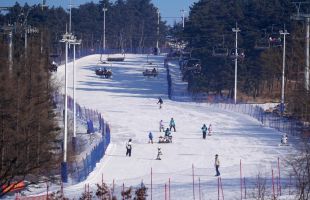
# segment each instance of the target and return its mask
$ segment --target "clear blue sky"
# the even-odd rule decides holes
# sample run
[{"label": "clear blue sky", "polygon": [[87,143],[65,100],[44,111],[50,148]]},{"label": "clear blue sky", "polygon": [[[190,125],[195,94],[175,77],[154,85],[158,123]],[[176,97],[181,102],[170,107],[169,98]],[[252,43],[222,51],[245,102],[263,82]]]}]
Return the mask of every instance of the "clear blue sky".
[{"label": "clear blue sky", "polygon": [[[156,7],[159,7],[161,15],[164,20],[168,22],[169,25],[173,25],[174,21],[180,22],[181,20],[181,14],[180,10],[183,9],[187,11],[186,15],[187,15],[189,10],[189,6],[193,4],[194,2],[198,2],[198,0],[152,0],[152,1]],[[42,2],[42,0],[0,0],[0,6],[10,6],[15,4],[15,2],[18,2],[23,5],[26,2],[31,5],[32,4],[37,4]],[[48,5],[51,6],[61,6],[66,7],[69,3],[70,0],[46,0]],[[100,1],[98,0],[72,0],[73,4],[78,5],[83,4],[83,3],[92,1],[96,3]]]}]

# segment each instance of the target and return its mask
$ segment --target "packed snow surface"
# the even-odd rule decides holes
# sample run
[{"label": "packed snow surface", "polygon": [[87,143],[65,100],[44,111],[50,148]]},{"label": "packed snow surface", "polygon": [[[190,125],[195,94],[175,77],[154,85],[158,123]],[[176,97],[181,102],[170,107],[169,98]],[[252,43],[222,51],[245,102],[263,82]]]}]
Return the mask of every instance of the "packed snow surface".
[{"label": "packed snow surface", "polygon": [[[218,177],[215,177],[214,160],[215,153],[219,155],[222,186],[225,199],[240,199],[240,159],[242,163],[242,176],[246,177],[246,183],[249,188],[254,186],[258,173],[270,180],[272,168],[277,177],[277,162],[279,156],[282,170],[282,182],[288,181],[284,169],[284,158],[294,150],[293,145],[286,147],[279,147],[280,139],[282,134],[272,129],[265,127],[250,116],[215,108],[205,103],[185,102],[181,100],[186,94],[186,84],[181,80],[177,62],[169,63],[173,79],[173,90],[180,95],[180,102],[176,95],[173,101],[168,99],[167,92],[168,88],[166,70],[164,66],[164,56],[153,56],[128,54],[123,62],[111,62],[105,65],[99,62],[100,55],[92,55],[77,60],[75,66],[77,76],[76,80],[77,102],[81,105],[99,111],[110,124],[111,128],[111,143],[104,157],[85,181],[76,185],[65,184],[64,194],[71,198],[78,198],[84,190],[85,183],[89,183],[91,188],[96,188],[94,183],[101,183],[102,178],[111,187],[114,179],[115,194],[119,195],[123,185],[128,186],[138,186],[142,181],[148,188],[149,200],[151,193],[151,168],[152,170],[152,199],[164,199],[166,183],[168,191],[170,177],[170,193],[171,199],[188,199],[199,198],[199,184],[201,193],[200,199],[217,199],[218,191]],[[172,132],[173,143],[167,144],[157,144],[158,137],[164,134],[159,132],[159,121],[163,120],[166,128],[172,116],[176,123],[176,132]],[[158,65],[159,75],[155,77],[146,77],[141,74],[147,67],[147,61]],[[95,69],[105,67],[112,70],[113,74],[112,78],[108,79],[101,78],[95,74]],[[212,135],[203,140],[201,129],[204,122],[207,126],[212,123]],[[72,62],[67,66],[69,93],[72,97]],[[126,148],[125,144],[130,137],[133,141],[132,157],[125,157]],[[60,66],[57,73],[60,83],[64,86],[64,66]],[[151,130],[154,137],[154,144],[148,144],[148,134]],[[158,146],[161,147],[162,153],[161,160],[156,160]],[[163,108],[159,110],[158,97],[163,97]],[[193,172],[194,174],[194,187],[195,193],[193,193]],[[247,191],[249,196],[251,191]]]}]

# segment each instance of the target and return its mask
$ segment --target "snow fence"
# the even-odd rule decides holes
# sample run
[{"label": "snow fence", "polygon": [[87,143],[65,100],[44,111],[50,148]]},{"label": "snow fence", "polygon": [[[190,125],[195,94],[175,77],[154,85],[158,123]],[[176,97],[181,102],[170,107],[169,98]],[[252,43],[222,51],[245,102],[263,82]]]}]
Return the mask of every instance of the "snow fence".
[{"label": "snow fence", "polygon": [[[91,150],[84,155],[83,158],[78,161],[68,163],[68,171],[70,179],[74,182],[80,182],[86,179],[89,174],[93,171],[97,164],[103,157],[107,148],[110,143],[111,136],[110,127],[108,123],[103,119],[102,114],[97,111],[83,107],[76,103],[76,112],[77,124],[82,124],[87,127],[85,134],[92,134],[96,132],[100,133],[101,137],[93,143]],[[54,94],[54,102],[57,106],[57,109],[61,112],[59,113],[64,113],[64,95]],[[74,99],[68,96],[68,109],[72,115],[72,119],[73,116]],[[72,148],[75,153],[79,151],[79,147],[76,143],[72,137]]]}]

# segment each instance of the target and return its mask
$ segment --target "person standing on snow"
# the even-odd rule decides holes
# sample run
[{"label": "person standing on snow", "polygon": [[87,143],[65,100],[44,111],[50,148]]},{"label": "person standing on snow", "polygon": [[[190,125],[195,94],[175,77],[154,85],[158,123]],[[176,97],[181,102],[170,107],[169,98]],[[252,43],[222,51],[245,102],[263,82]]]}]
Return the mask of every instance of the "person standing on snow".
[{"label": "person standing on snow", "polygon": [[152,143],[153,145],[153,137],[152,132],[149,132],[149,143]]},{"label": "person standing on snow", "polygon": [[220,162],[218,156],[218,154],[216,154],[215,157],[215,163],[216,175],[214,176],[220,176],[219,168],[220,166]]},{"label": "person standing on snow", "polygon": [[161,105],[160,106],[159,108],[161,109],[162,107],[163,101],[161,97],[159,97],[157,104]]},{"label": "person standing on snow", "polygon": [[206,124],[203,124],[203,125],[202,129],[201,127],[203,135],[203,139],[206,139],[206,136],[208,128],[207,128]]},{"label": "person standing on snow", "polygon": [[286,145],[287,145],[288,141],[288,137],[287,134],[284,134],[281,139],[281,144]]},{"label": "person standing on snow", "polygon": [[132,139],[128,139],[130,140],[126,143],[126,148],[127,152],[126,150],[126,156],[127,156],[131,157],[132,143]]},{"label": "person standing on snow", "polygon": [[170,122],[169,126],[170,124],[170,132],[173,127],[174,131],[175,132],[176,132],[175,123],[175,122],[173,118],[171,118]]},{"label": "person standing on snow", "polygon": [[210,123],[208,130],[208,134],[210,137],[212,129],[212,125]]},{"label": "person standing on snow", "polygon": [[164,133],[164,130],[165,132],[164,127],[163,120],[160,120],[159,125],[160,133],[162,129]]},{"label": "person standing on snow", "polygon": [[160,160],[161,160],[160,155],[163,155],[161,151],[161,149],[162,148],[158,147],[158,151],[157,158],[155,159]]}]

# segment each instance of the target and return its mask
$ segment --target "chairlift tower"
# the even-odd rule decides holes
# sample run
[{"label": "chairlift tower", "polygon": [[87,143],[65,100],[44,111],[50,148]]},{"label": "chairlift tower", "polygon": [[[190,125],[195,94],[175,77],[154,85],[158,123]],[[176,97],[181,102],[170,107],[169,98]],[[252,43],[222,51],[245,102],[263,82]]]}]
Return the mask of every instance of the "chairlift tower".
[{"label": "chairlift tower", "polygon": [[160,13],[159,9],[157,9],[157,13],[158,17],[157,22],[157,37],[156,48],[159,49],[159,29],[160,17]]},{"label": "chairlift tower", "polygon": [[46,3],[46,0],[42,0],[41,8],[42,10],[43,11],[45,7],[48,7]]},{"label": "chairlift tower", "polygon": [[305,21],[306,23],[306,52],[305,50],[306,56],[306,64],[304,72],[304,86],[307,91],[309,91],[309,69],[310,65],[309,56],[309,50],[310,44],[309,46],[310,28],[310,13],[302,13],[301,14],[300,9],[302,5],[310,4],[310,2],[291,2],[296,5],[295,6],[297,10],[297,14],[292,15],[291,18],[293,20],[301,21]]},{"label": "chairlift tower", "polygon": [[64,124],[64,132],[63,151],[64,155],[63,156],[63,161],[61,165],[61,173],[63,182],[67,182],[68,181],[67,172],[67,145],[68,127],[67,128],[68,120],[68,114],[67,110],[68,104],[67,85],[68,77],[67,72],[68,54],[68,50],[69,44],[77,42],[76,39],[76,37],[70,33],[66,32],[60,41],[61,43],[65,43],[65,101],[64,99],[65,107],[64,119],[65,117]]},{"label": "chairlift tower", "polygon": [[237,104],[237,74],[238,58],[238,32],[242,31],[238,28],[238,26],[236,22],[236,27],[231,30],[235,33],[235,79],[234,94],[234,103]]},{"label": "chairlift tower", "polygon": [[284,95],[285,89],[285,62],[286,46],[286,35],[290,35],[289,34],[285,28],[285,27],[284,25],[284,30],[280,30],[279,34],[283,35],[284,40],[283,43],[283,60],[282,77],[282,83],[281,98],[281,102],[280,106],[281,114],[283,114],[285,107]]},{"label": "chairlift tower", "polygon": [[185,12],[187,12],[183,9],[179,11],[182,13],[182,26],[184,30],[185,27]]},{"label": "chairlift tower", "polygon": [[103,29],[103,52],[105,52],[106,46],[106,24],[105,19],[106,17],[106,13],[108,9],[105,7],[101,10],[104,12],[104,16]]},{"label": "chairlift tower", "polygon": [[80,45],[81,44],[81,40],[77,40],[75,36],[74,38],[74,41],[72,41],[71,40],[70,45],[73,45],[73,101],[74,99],[73,108],[73,145],[75,145],[76,141],[75,142],[76,134],[76,101],[77,103],[76,96],[76,72],[75,68],[76,52],[76,45]]}]

